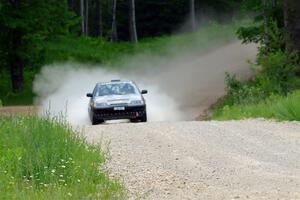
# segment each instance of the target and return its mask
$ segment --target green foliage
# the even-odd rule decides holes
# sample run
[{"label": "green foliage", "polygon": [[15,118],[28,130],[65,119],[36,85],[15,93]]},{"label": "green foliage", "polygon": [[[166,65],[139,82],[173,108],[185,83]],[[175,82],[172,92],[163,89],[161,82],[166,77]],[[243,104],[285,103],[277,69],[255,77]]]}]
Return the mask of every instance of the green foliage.
[{"label": "green foliage", "polygon": [[216,120],[236,120],[250,118],[265,118],[282,120],[295,121],[300,121],[300,90],[299,90],[284,96],[277,95],[269,97],[267,100],[262,100],[258,103],[245,105],[246,104],[240,105],[234,105],[230,106],[228,105],[218,109],[214,111],[212,118]]},{"label": "green foliage", "polygon": [[[276,1],[262,1],[252,0],[244,3],[246,9],[259,13],[254,19],[254,23],[238,29],[237,33],[239,38],[245,43],[255,42],[261,44],[257,60],[257,64],[254,69],[255,71],[255,77],[246,82],[238,81],[234,75],[226,74],[226,79],[228,95],[215,107],[214,114],[214,118],[229,119],[237,119],[253,117],[261,117],[282,119],[291,120],[299,120],[299,107],[296,103],[295,99],[299,99],[299,93],[294,96],[288,96],[285,101],[281,100],[289,93],[294,91],[300,88],[300,78],[296,75],[299,71],[299,59],[296,52],[292,53],[285,52],[285,45],[283,17],[282,1],[277,1],[276,5],[272,4]],[[276,104],[277,107],[268,106],[268,103]],[[265,2],[264,6],[261,2]],[[292,109],[295,109],[295,114]]]},{"label": "green foliage", "polygon": [[260,26],[249,26],[247,27],[240,27],[237,31],[238,38],[244,42],[242,43],[260,43],[263,39],[262,31],[262,27]]},{"label": "green foliage", "polygon": [[268,54],[269,52],[284,51],[285,49],[285,45],[284,32],[282,28],[279,28],[278,24],[276,21],[272,20],[270,20],[268,30],[267,28],[268,40],[269,40],[268,43],[260,48],[260,54]]},{"label": "green foliage", "polygon": [[104,163],[104,156],[99,146],[90,146],[77,132],[73,132],[70,127],[60,120],[30,116],[9,116],[11,117],[0,116],[0,177],[1,181],[0,190],[0,199],[50,199],[82,199],[86,198],[93,199],[121,199],[123,195],[122,187],[119,183],[109,180],[106,174],[99,167]]},{"label": "green foliage", "polygon": [[8,1],[4,0],[0,0],[0,27],[1,31],[0,38],[0,54],[1,69],[7,69],[7,73],[11,73],[12,91],[17,93],[22,92],[24,87],[23,78],[24,69],[28,68],[34,71],[44,59],[42,42],[46,40],[52,39],[62,35],[67,35],[72,26],[78,22],[79,22],[73,13],[68,10],[67,0],[54,0],[50,2],[46,0],[15,0]]},{"label": "green foliage", "polygon": [[77,38],[75,37],[62,37],[54,40],[47,41],[43,43],[45,51],[45,57],[44,62],[40,65],[48,64],[52,64],[53,62],[76,61],[85,63],[102,64],[109,64],[115,60],[117,60],[122,55],[127,54],[131,54],[134,50],[134,45],[126,42],[122,43],[114,43],[108,42],[100,38],[82,37]]},{"label": "green foliage", "polygon": [[268,54],[267,56],[263,56],[259,58],[259,62],[262,67],[261,72],[256,78],[259,83],[263,89],[265,91],[270,94],[272,93],[285,95],[285,94],[298,88],[299,86],[299,80],[295,73],[299,70],[298,59],[296,52],[291,54],[280,51],[277,52]]},{"label": "green foliage", "polygon": [[292,92],[300,88],[300,80],[296,74],[299,69],[298,58],[296,53],[291,54],[280,51],[279,51],[265,55],[260,55],[258,61],[261,66],[256,68],[256,76],[252,79],[246,82],[238,81],[234,75],[226,74],[227,91],[228,95],[214,108],[213,119],[238,119],[259,117],[272,118],[283,120],[300,120],[300,106],[299,102],[300,98],[300,91],[293,93]]},{"label": "green foliage", "polygon": [[194,33],[181,34],[170,36],[166,36],[142,39],[138,44],[133,44],[128,42],[112,43],[100,38],[84,37],[61,37],[54,40],[50,40],[43,43],[45,51],[45,62],[41,64],[51,64],[54,62],[62,62],[70,60],[88,63],[93,63],[109,65],[119,63],[122,57],[126,57],[127,58],[139,54],[147,54],[161,56],[166,56],[173,53],[171,49],[181,48],[182,52],[187,51],[192,48],[200,53],[205,52],[219,45],[227,43],[234,39],[234,32],[235,30],[241,22],[226,24],[221,24],[213,22],[205,26],[203,26],[201,30]]},{"label": "green foliage", "polygon": [[34,95],[31,88],[32,88],[32,83],[36,72],[28,69],[27,68],[24,72],[24,76],[25,80],[24,90],[20,93],[14,93],[12,92],[10,76],[5,70],[0,71],[0,77],[1,75],[0,84],[0,97],[2,101],[3,105],[30,105],[33,103],[33,99]]},{"label": "green foliage", "polygon": [[253,81],[250,81],[246,83],[237,80],[235,75],[231,75],[227,73],[225,78],[226,82],[226,87],[228,94],[223,103],[225,105],[243,104],[254,103],[268,96],[258,84]]},{"label": "green foliage", "polygon": [[[184,0],[135,0],[137,32],[140,39],[173,34],[174,32],[178,32],[179,28],[184,25],[185,30],[189,30],[189,24],[186,23],[189,16],[190,9],[189,5],[190,1]],[[232,19],[234,13],[239,12],[241,2],[238,0],[195,0],[196,13],[198,17],[197,21],[199,25],[207,24],[211,19],[219,22],[224,21],[228,21]],[[118,33],[119,39],[122,41],[127,41],[131,38],[129,37],[128,16],[128,1],[118,1],[117,7]],[[102,3],[103,25],[104,38],[110,38],[111,34],[112,0],[101,0]],[[91,36],[96,35],[95,27],[98,22],[96,5],[95,0],[90,0],[89,8],[90,16],[89,28]],[[74,5],[73,11],[79,11],[79,0]]]},{"label": "green foliage", "polygon": [[[259,43],[268,47],[272,49],[275,48],[269,45],[275,42],[280,42],[274,39],[273,30],[274,32],[274,24],[276,24],[277,32],[283,33],[284,24],[283,9],[282,0],[274,1],[270,0],[266,0],[264,5],[263,3],[264,1],[258,0],[251,0],[242,2],[242,8],[248,13],[253,13],[252,16],[253,21],[245,26],[241,26],[237,31],[238,38],[242,40],[244,44],[245,43],[249,43],[253,42],[255,43]],[[274,41],[268,41],[272,39]],[[278,48],[274,50],[279,50]]]},{"label": "green foliage", "polygon": [[9,1],[1,0],[2,5],[0,15],[0,23],[2,27],[2,42],[6,48],[9,48],[10,34],[11,30],[19,30],[22,34],[22,45],[19,49],[15,49],[12,51],[18,51],[27,64],[27,66],[33,66],[42,59],[41,55],[42,49],[40,45],[42,41],[54,38],[59,35],[65,35],[69,32],[70,26],[74,25],[75,21],[79,22],[75,17],[74,13],[68,11],[67,2],[66,0],[60,1],[57,0],[50,3],[46,0],[28,0],[20,1],[18,7]]},{"label": "green foliage", "polygon": [[[165,56],[172,56],[174,52],[177,55],[179,47],[182,53],[195,53],[199,54],[207,52],[221,45],[226,44],[234,39],[234,32],[238,26],[245,22],[239,22],[228,24],[220,24],[215,22],[201,28],[201,30],[193,33],[143,39],[136,45],[128,42],[112,43],[100,38],[84,37],[58,37],[54,39],[44,41],[40,44],[43,50],[43,59],[34,70],[26,68],[24,72],[25,82],[25,88],[23,92],[19,94],[11,93],[10,78],[6,71],[0,71],[0,97],[3,101],[3,105],[13,105],[32,104],[34,96],[32,92],[32,84],[35,74],[39,72],[40,67],[46,64],[52,64],[56,62],[62,62],[73,61],[94,64],[100,64],[104,67],[117,68],[123,67],[126,60],[138,55]],[[141,66],[132,66],[136,68]]]},{"label": "green foliage", "polygon": [[271,53],[266,56],[261,56],[259,59],[260,67],[256,69],[256,76],[252,80],[245,82],[238,81],[234,75],[226,74],[226,81],[228,96],[224,104],[229,105],[238,104],[242,104],[255,103],[259,101],[268,97],[273,94],[285,95],[290,92],[300,87],[300,81],[296,74],[299,68],[297,54],[290,54],[280,51]]},{"label": "green foliage", "polygon": [[[52,56],[51,49],[45,49],[44,41],[60,40],[62,36],[70,40],[79,39],[82,18],[80,17],[80,1],[56,0],[46,1],[48,0],[0,0],[0,70],[5,69],[12,74],[11,78],[13,87],[11,87],[14,92],[23,92],[23,71],[28,69],[32,71],[38,71],[41,65],[52,61],[47,60],[46,56]],[[136,0],[135,3],[138,34],[140,38],[150,37],[173,34],[186,20],[189,15],[189,1],[183,0],[166,0],[160,1],[152,0],[140,1]],[[88,36],[98,36],[99,30],[99,24],[102,24],[101,30],[104,39],[109,39],[111,35],[112,0],[101,0],[101,12],[96,0],[88,0],[88,8],[89,17],[85,20],[88,20]],[[197,11],[199,14],[218,21],[224,21],[223,18],[229,14],[231,20],[234,12],[239,7],[240,1],[236,0],[224,1],[226,0],[206,1],[195,0]],[[129,31],[128,20],[129,15],[128,1],[118,1],[117,8],[118,33],[120,41],[129,41]],[[75,51],[70,55],[62,54],[56,54],[57,58],[52,58],[58,60],[63,60],[67,58],[74,58],[85,62],[88,57],[98,63],[102,63],[107,60],[99,59],[101,53],[103,57],[110,57],[102,51],[93,55],[88,53],[94,53],[86,49],[87,53],[83,54]],[[207,20],[199,20],[199,25],[207,24]],[[63,46],[53,47],[52,50],[59,49],[64,51]],[[95,41],[87,40],[88,45]],[[116,45],[116,48],[123,47],[120,45]],[[219,15],[220,11],[225,14]],[[102,22],[98,21],[101,17]],[[90,46],[98,46],[94,44]]]}]

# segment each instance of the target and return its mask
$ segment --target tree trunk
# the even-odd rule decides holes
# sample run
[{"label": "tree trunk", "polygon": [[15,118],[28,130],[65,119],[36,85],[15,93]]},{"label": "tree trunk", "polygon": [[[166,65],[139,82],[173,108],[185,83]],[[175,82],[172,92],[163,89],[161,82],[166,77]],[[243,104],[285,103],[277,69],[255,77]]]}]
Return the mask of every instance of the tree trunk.
[{"label": "tree trunk", "polygon": [[85,0],[85,35],[88,36],[89,34],[89,0]]},{"label": "tree trunk", "polygon": [[20,92],[23,90],[24,86],[24,80],[23,73],[24,63],[19,51],[22,41],[22,34],[20,31],[16,30],[12,30],[11,36],[12,38],[11,45],[11,49],[9,57],[10,57],[10,70],[11,76],[12,88],[13,92]]},{"label": "tree trunk", "polygon": [[195,8],[195,0],[190,0],[190,19],[192,31],[195,31],[196,29],[196,23]]},{"label": "tree trunk", "polygon": [[285,0],[284,3],[285,26],[286,30],[286,47],[289,52],[296,51],[294,50],[298,51],[298,54],[300,58],[300,11],[300,4],[298,0]]},{"label": "tree trunk", "polygon": [[[24,61],[21,54],[21,50],[23,34],[22,31],[16,28],[11,28],[10,31],[10,45],[8,51],[8,55],[10,70],[12,88],[13,92],[21,92],[24,88],[24,80],[23,73],[24,65]],[[21,0],[13,0],[15,1],[10,1],[14,9],[16,10],[20,9],[20,6]]]},{"label": "tree trunk", "polygon": [[81,20],[81,35],[85,35],[85,23],[84,8],[84,0],[80,0],[80,15],[82,19]]},{"label": "tree trunk", "polygon": [[267,46],[269,43],[268,24],[269,26],[269,18],[267,10],[268,10],[268,5],[267,1],[269,0],[263,0],[263,17],[264,33],[264,44]]},{"label": "tree trunk", "polygon": [[96,27],[96,34],[98,37],[102,37],[103,35],[103,29],[102,14],[102,3],[101,5],[102,1],[101,0],[97,0],[96,3],[96,16],[97,20]]},{"label": "tree trunk", "polygon": [[118,40],[117,27],[116,13],[117,7],[117,0],[113,0],[112,18],[112,32],[111,41],[114,42]]},{"label": "tree trunk", "polygon": [[135,6],[135,0],[129,0],[129,26],[130,38],[132,42],[137,43],[138,41],[137,31],[136,27],[136,23]]},{"label": "tree trunk", "polygon": [[74,8],[74,0],[68,0],[68,7],[70,11],[71,9],[71,12]]}]

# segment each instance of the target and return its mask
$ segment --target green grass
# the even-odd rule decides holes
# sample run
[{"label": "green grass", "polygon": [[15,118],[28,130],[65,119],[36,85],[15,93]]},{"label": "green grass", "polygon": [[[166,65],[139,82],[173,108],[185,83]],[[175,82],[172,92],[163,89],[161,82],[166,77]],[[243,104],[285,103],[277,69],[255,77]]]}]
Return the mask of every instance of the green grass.
[{"label": "green grass", "polygon": [[44,42],[45,56],[45,63],[50,64],[54,62],[75,61],[86,63],[99,64],[104,64],[111,67],[114,66],[120,67],[121,61],[126,58],[141,54],[148,54],[160,56],[166,56],[174,52],[178,53],[178,48],[183,52],[191,49],[200,52],[206,52],[212,48],[232,41],[235,37],[235,31],[240,23],[235,23],[224,25],[212,23],[193,33],[180,34],[171,36],[164,36],[152,38],[141,39],[138,44],[133,44],[128,42],[112,43],[99,38],[83,37],[66,37],[51,41]]},{"label": "green grass", "polygon": [[256,104],[244,105],[246,104],[238,105],[226,106],[215,109],[213,113],[212,119],[219,120],[237,120],[251,118],[262,118],[282,120],[291,121],[300,121],[300,90],[299,90],[284,96],[275,96],[271,97],[266,100]]},{"label": "green grass", "polygon": [[105,172],[100,169],[104,161],[104,155],[101,151],[99,146],[91,146],[77,133],[73,132],[68,125],[61,121],[35,117],[36,116],[0,116],[0,178],[1,182],[0,187],[0,199],[102,199],[123,199],[124,195],[122,185],[115,181],[110,180]]}]

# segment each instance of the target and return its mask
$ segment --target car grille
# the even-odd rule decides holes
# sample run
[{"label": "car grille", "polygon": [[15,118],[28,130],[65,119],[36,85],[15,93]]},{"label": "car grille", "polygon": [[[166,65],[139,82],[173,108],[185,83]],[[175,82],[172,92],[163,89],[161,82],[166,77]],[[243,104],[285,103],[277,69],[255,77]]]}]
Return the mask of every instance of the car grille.
[{"label": "car grille", "polygon": [[113,103],[109,105],[116,106],[127,106],[129,104],[125,103]]},{"label": "car grille", "polygon": [[133,107],[135,108],[128,107],[127,106],[125,110],[120,110],[116,111],[112,109],[114,108],[106,109],[98,109],[94,110],[94,114],[97,118],[102,119],[107,119],[105,120],[114,119],[133,119],[139,117],[146,113],[144,105],[140,107]]}]

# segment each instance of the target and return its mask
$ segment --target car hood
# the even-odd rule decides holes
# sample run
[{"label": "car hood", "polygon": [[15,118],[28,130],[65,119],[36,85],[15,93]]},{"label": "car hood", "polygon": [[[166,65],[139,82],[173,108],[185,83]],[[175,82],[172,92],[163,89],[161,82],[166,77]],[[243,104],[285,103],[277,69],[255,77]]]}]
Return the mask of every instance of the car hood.
[{"label": "car hood", "polygon": [[125,104],[129,104],[130,102],[135,100],[139,100],[143,101],[141,95],[135,94],[129,94],[127,95],[111,95],[95,97],[94,100],[95,103],[107,103],[109,105]]}]

